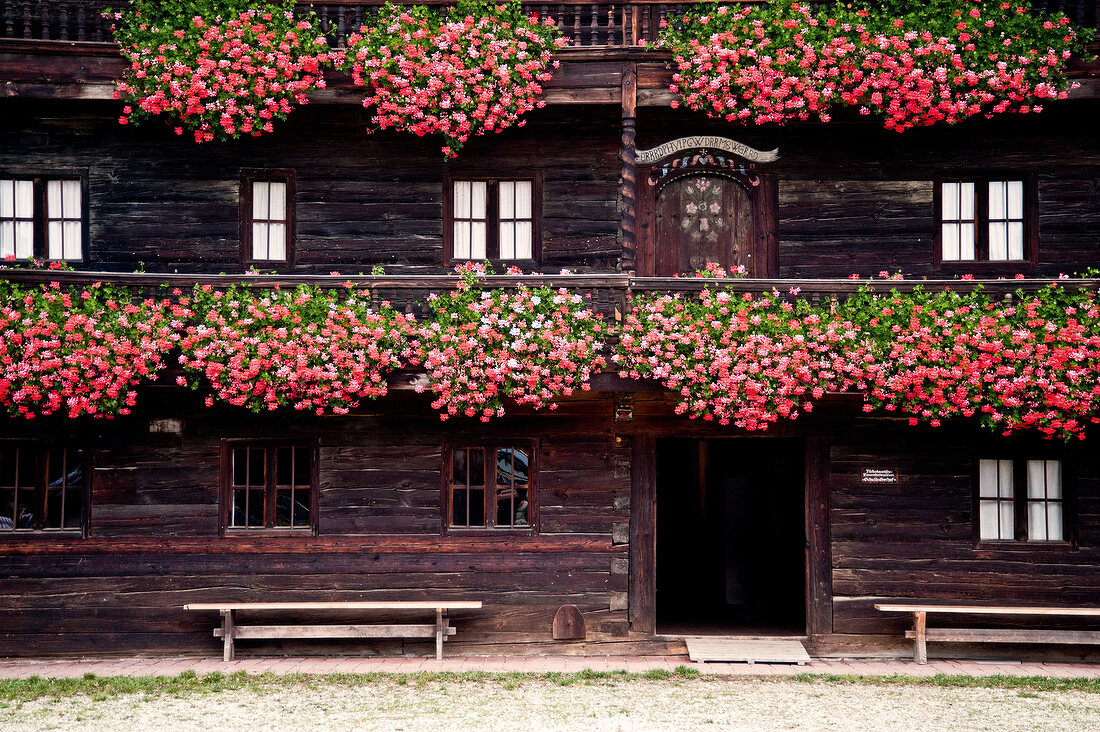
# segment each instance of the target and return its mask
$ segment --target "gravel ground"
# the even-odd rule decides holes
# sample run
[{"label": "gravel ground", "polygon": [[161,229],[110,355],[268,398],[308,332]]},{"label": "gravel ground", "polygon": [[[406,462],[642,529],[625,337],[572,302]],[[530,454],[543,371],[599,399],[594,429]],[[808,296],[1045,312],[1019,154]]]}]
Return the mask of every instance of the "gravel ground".
[{"label": "gravel ground", "polygon": [[946,730],[1071,730],[1100,729],[1100,695],[1080,692],[1035,692],[1016,689],[944,688],[931,686],[850,684],[743,679],[703,679],[687,680],[614,680],[558,685],[545,680],[441,681],[403,684],[391,679],[357,687],[323,682],[270,689],[158,695],[131,694],[98,700],[82,695],[56,699],[0,703],[0,730],[220,730],[224,729],[287,730],[340,729],[463,732],[467,730],[730,730],[735,729]]}]

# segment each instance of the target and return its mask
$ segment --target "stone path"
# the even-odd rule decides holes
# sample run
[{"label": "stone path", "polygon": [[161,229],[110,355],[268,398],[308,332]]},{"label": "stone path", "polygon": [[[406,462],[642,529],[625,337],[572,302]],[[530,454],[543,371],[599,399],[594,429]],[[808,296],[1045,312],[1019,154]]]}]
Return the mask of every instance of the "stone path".
[{"label": "stone path", "polygon": [[116,658],[32,660],[0,659],[0,678],[72,678],[91,673],[97,676],[169,676],[192,670],[200,674],[215,672],[230,673],[242,671],[252,674],[267,672],[278,674],[304,673],[323,674],[445,672],[536,672],[623,671],[641,673],[652,670],[672,670],[681,665],[692,667],[704,674],[759,677],[790,676],[801,673],[928,676],[939,674],[978,676],[1002,675],[1071,678],[1100,678],[1100,664],[1026,662],[1022,663],[934,660],[922,666],[908,660],[815,660],[808,665],[723,663],[694,664],[682,656],[541,656],[537,657],[451,657],[442,659],[401,657],[381,658],[315,657],[279,658],[241,658],[230,662],[201,658]]}]

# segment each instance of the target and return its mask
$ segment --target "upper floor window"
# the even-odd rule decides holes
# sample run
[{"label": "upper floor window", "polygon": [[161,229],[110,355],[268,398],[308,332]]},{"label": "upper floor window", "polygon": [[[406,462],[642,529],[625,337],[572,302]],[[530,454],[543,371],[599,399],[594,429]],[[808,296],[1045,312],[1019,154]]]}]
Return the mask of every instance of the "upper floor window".
[{"label": "upper floor window", "polygon": [[88,484],[85,451],[80,449],[18,442],[14,443],[0,443],[0,532],[32,532],[63,531],[84,532],[87,521]]},{"label": "upper floor window", "polygon": [[1050,542],[1065,541],[1067,537],[1065,501],[1062,462],[1058,460],[1034,459],[981,459],[979,463],[978,514],[979,540]]},{"label": "upper floor window", "polygon": [[300,444],[246,443],[226,442],[223,454],[223,527],[229,531],[266,529],[316,531],[317,477],[315,467],[314,447]]},{"label": "upper floor window", "polygon": [[534,478],[534,445],[525,441],[507,441],[493,444],[457,444],[446,450],[444,513],[446,526],[453,529],[528,529],[534,527],[537,513],[536,488]]},{"label": "upper floor window", "polygon": [[256,263],[279,263],[291,261],[293,242],[293,172],[284,170],[255,170],[242,173],[240,200],[241,204],[241,226],[242,260],[245,264]]},{"label": "upper floor window", "polygon": [[1021,262],[1035,260],[1033,224],[1028,213],[1030,183],[1022,178],[994,177],[940,181],[936,190],[938,260],[943,263],[963,262]]},{"label": "upper floor window", "polygon": [[52,260],[79,260],[83,258],[84,217],[82,180],[77,177],[35,178],[0,178],[0,258],[14,257],[20,259],[39,257]]},{"label": "upper floor window", "polygon": [[541,197],[537,178],[513,179],[450,179],[446,200],[446,213],[447,257],[449,261],[484,260],[519,261],[534,261],[538,259],[539,239],[538,223]]}]

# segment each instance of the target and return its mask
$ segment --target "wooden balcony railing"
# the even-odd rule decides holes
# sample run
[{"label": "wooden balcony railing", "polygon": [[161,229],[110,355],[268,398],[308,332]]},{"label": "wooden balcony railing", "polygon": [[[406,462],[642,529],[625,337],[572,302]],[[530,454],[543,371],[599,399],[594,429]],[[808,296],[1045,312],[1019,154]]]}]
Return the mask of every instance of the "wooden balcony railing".
[{"label": "wooden balcony railing", "polygon": [[[661,19],[688,2],[661,2],[657,0],[618,0],[614,2],[588,2],[584,0],[561,0],[553,3],[523,2],[531,11],[554,18],[564,35],[570,39],[574,47],[630,47],[655,40]],[[0,39],[55,41],[111,42],[110,22],[99,15],[105,6],[121,7],[127,0],[0,0]],[[298,2],[299,9],[312,9],[318,16],[330,43],[339,47],[347,34],[373,21],[384,0],[343,0],[330,2]],[[1033,4],[1046,10],[1063,12],[1075,22],[1094,28],[1100,25],[1100,3],[1096,0],[1034,0]],[[450,0],[421,0],[410,4],[449,5]]]}]

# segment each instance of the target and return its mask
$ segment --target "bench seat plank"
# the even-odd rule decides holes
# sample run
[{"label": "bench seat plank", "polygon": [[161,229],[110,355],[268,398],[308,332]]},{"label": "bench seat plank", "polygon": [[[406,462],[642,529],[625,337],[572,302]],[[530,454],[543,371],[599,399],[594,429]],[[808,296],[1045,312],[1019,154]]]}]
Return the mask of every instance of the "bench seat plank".
[{"label": "bench seat plank", "polygon": [[[235,625],[233,632],[234,639],[331,638],[435,638],[437,631],[436,624],[375,625]],[[451,636],[456,634],[456,628],[446,626],[443,635]],[[224,632],[219,628],[214,630],[214,637],[222,637]]]},{"label": "bench seat plank", "polygon": [[1019,607],[1007,606],[976,606],[954,605],[912,604],[897,604],[875,603],[875,609],[886,612],[916,612],[939,613],[996,615],[1032,615],[1055,616],[1100,616],[1100,608],[1023,606]]},{"label": "bench seat plank", "polygon": [[185,610],[214,610],[219,611],[242,610],[377,610],[391,609],[395,610],[482,609],[482,601],[443,601],[439,602],[425,601],[372,601],[368,602],[350,601],[348,602],[255,602],[191,603],[183,606]]},{"label": "bench seat plank", "polygon": [[[955,642],[981,642],[1075,644],[1100,644],[1100,631],[1020,629],[926,629],[926,641]],[[907,630],[905,634],[906,638],[915,639],[918,634],[913,630]]]}]

